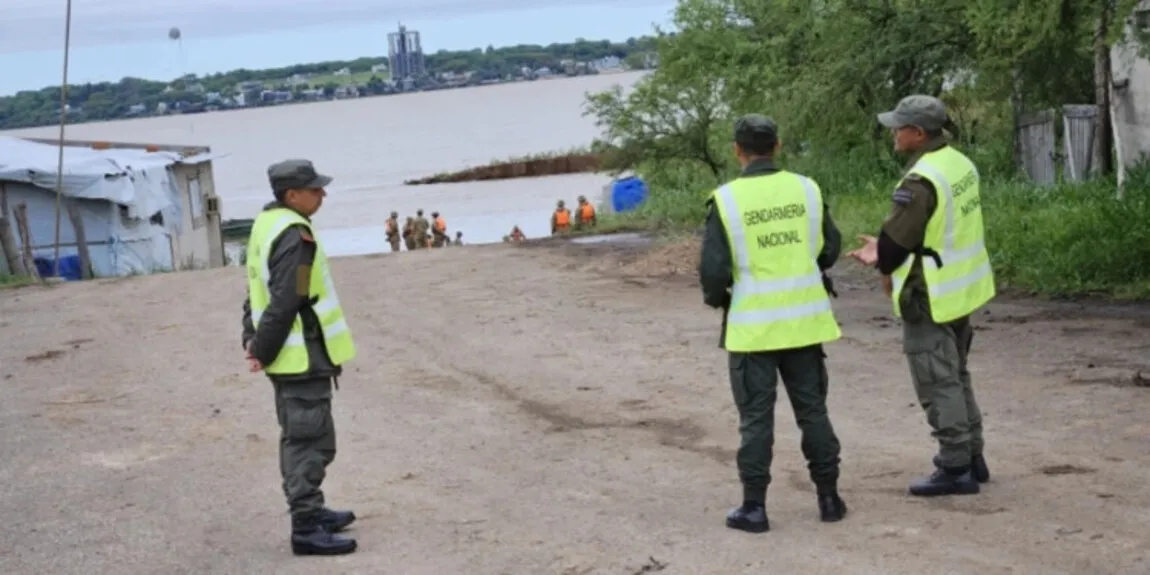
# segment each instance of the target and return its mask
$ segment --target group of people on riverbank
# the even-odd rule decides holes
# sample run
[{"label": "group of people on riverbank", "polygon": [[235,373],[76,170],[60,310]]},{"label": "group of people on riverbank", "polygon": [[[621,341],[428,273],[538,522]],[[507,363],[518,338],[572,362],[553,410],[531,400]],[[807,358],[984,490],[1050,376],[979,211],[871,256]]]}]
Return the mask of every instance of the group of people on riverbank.
[{"label": "group of people on riverbank", "polygon": [[577,200],[578,204],[574,214],[566,208],[564,199],[558,200],[556,209],[551,218],[551,235],[557,235],[567,233],[573,230],[583,230],[597,225],[597,217],[594,205],[587,201],[585,196],[580,195]]},{"label": "group of people on riverbank", "polygon": [[[400,226],[398,212],[392,211],[385,225],[386,237],[392,252],[401,251],[401,241],[408,251],[451,246],[462,246],[462,232],[456,231],[454,240],[450,237],[445,219],[437,212],[432,212],[430,220],[424,217],[423,209],[418,209],[414,217],[407,217],[404,223]],[[598,225],[595,207],[581,194],[577,200],[578,204],[574,213],[566,207],[564,199],[558,200],[556,209],[551,216],[551,235],[561,235],[576,230],[584,230]],[[503,243],[515,243],[528,239],[517,224],[508,235],[503,236]]]},{"label": "group of people on riverbank", "polygon": [[446,222],[439,212],[432,212],[430,221],[424,217],[423,209],[418,209],[414,217],[407,217],[401,229],[398,219],[398,212],[392,211],[385,225],[386,236],[392,252],[399,252],[401,240],[408,251],[449,246],[462,246],[462,232],[456,231],[454,242],[449,236]]}]

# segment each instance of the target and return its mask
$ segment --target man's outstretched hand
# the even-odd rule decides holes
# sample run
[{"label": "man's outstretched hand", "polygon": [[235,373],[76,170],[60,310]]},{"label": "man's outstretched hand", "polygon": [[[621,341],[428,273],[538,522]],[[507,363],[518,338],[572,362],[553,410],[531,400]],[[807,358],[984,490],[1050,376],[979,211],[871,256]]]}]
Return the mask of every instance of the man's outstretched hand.
[{"label": "man's outstretched hand", "polygon": [[249,372],[256,373],[263,370],[262,363],[252,355],[252,342],[249,342],[246,348],[246,356],[249,366]]},{"label": "man's outstretched hand", "polygon": [[856,237],[862,245],[859,248],[848,253],[848,255],[866,266],[873,266],[877,264],[878,260],[878,254],[877,237],[866,235],[860,235]]}]

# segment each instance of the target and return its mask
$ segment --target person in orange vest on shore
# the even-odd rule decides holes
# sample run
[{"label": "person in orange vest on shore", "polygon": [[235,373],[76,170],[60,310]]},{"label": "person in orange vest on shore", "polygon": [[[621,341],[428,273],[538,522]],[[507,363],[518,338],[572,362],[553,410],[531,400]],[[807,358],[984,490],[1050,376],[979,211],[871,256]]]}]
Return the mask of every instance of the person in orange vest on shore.
[{"label": "person in orange vest on shore", "polygon": [[526,237],[517,225],[512,227],[511,234],[503,236],[503,243],[516,243],[524,241]]},{"label": "person in orange vest on shore", "polygon": [[590,227],[594,227],[597,223],[596,211],[593,205],[587,201],[586,197],[582,195],[578,197],[578,203],[576,225],[576,229],[582,229]]},{"label": "person in orange vest on shore", "polygon": [[386,236],[392,252],[396,252],[400,251],[400,234],[398,220],[398,212],[392,211],[386,223]]},{"label": "person in orange vest on shore", "polygon": [[551,231],[552,235],[568,233],[571,227],[571,212],[566,208],[564,200],[559,200],[556,209],[551,218]]},{"label": "person in orange vest on shore", "polygon": [[438,212],[432,212],[432,247],[444,247],[445,243],[449,243],[447,232],[446,222],[440,215]]}]

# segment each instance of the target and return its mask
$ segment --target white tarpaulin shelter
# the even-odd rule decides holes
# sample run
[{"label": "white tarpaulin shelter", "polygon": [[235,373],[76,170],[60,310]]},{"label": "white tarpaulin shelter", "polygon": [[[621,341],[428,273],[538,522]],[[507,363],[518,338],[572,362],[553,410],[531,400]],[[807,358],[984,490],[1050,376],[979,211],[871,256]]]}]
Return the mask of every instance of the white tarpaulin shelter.
[{"label": "white tarpaulin shelter", "polygon": [[1150,160],[1150,61],[1144,56],[1145,50],[1138,44],[1136,30],[1144,34],[1150,33],[1150,0],[1142,0],[1126,21],[1125,38],[1116,43],[1111,52],[1112,92],[1112,111],[1118,162],[1127,169],[1141,162]]},{"label": "white tarpaulin shelter", "polygon": [[[63,197],[71,198],[81,216],[92,261],[93,273],[98,276],[113,276],[173,269],[171,238],[180,232],[184,217],[180,191],[170,168],[177,164],[196,164],[210,160],[206,153],[184,158],[176,152],[125,148],[93,149],[89,147],[65,145],[62,190]],[[31,243],[35,256],[54,257],[58,146],[0,135],[0,184],[4,184],[10,211],[20,204],[26,205]],[[61,216],[61,256],[71,255],[77,252],[74,232],[66,213]]]}]

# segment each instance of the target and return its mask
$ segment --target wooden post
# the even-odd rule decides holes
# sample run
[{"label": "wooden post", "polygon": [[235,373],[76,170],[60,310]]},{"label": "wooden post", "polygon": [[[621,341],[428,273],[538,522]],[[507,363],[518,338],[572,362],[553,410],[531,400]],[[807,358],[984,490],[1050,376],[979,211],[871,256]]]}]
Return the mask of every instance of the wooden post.
[{"label": "wooden post", "polygon": [[6,183],[0,181],[0,243],[9,272],[14,275],[24,276],[28,274],[19,253],[11,225]]},{"label": "wooden post", "polygon": [[72,199],[67,199],[66,204],[69,217],[74,233],[81,269],[81,279],[92,279],[92,271],[90,255],[82,219],[76,201]]},{"label": "wooden post", "polygon": [[35,265],[29,228],[27,220],[26,204],[22,203],[15,207],[14,214],[21,239],[24,262],[29,277],[38,280],[42,280]]}]

